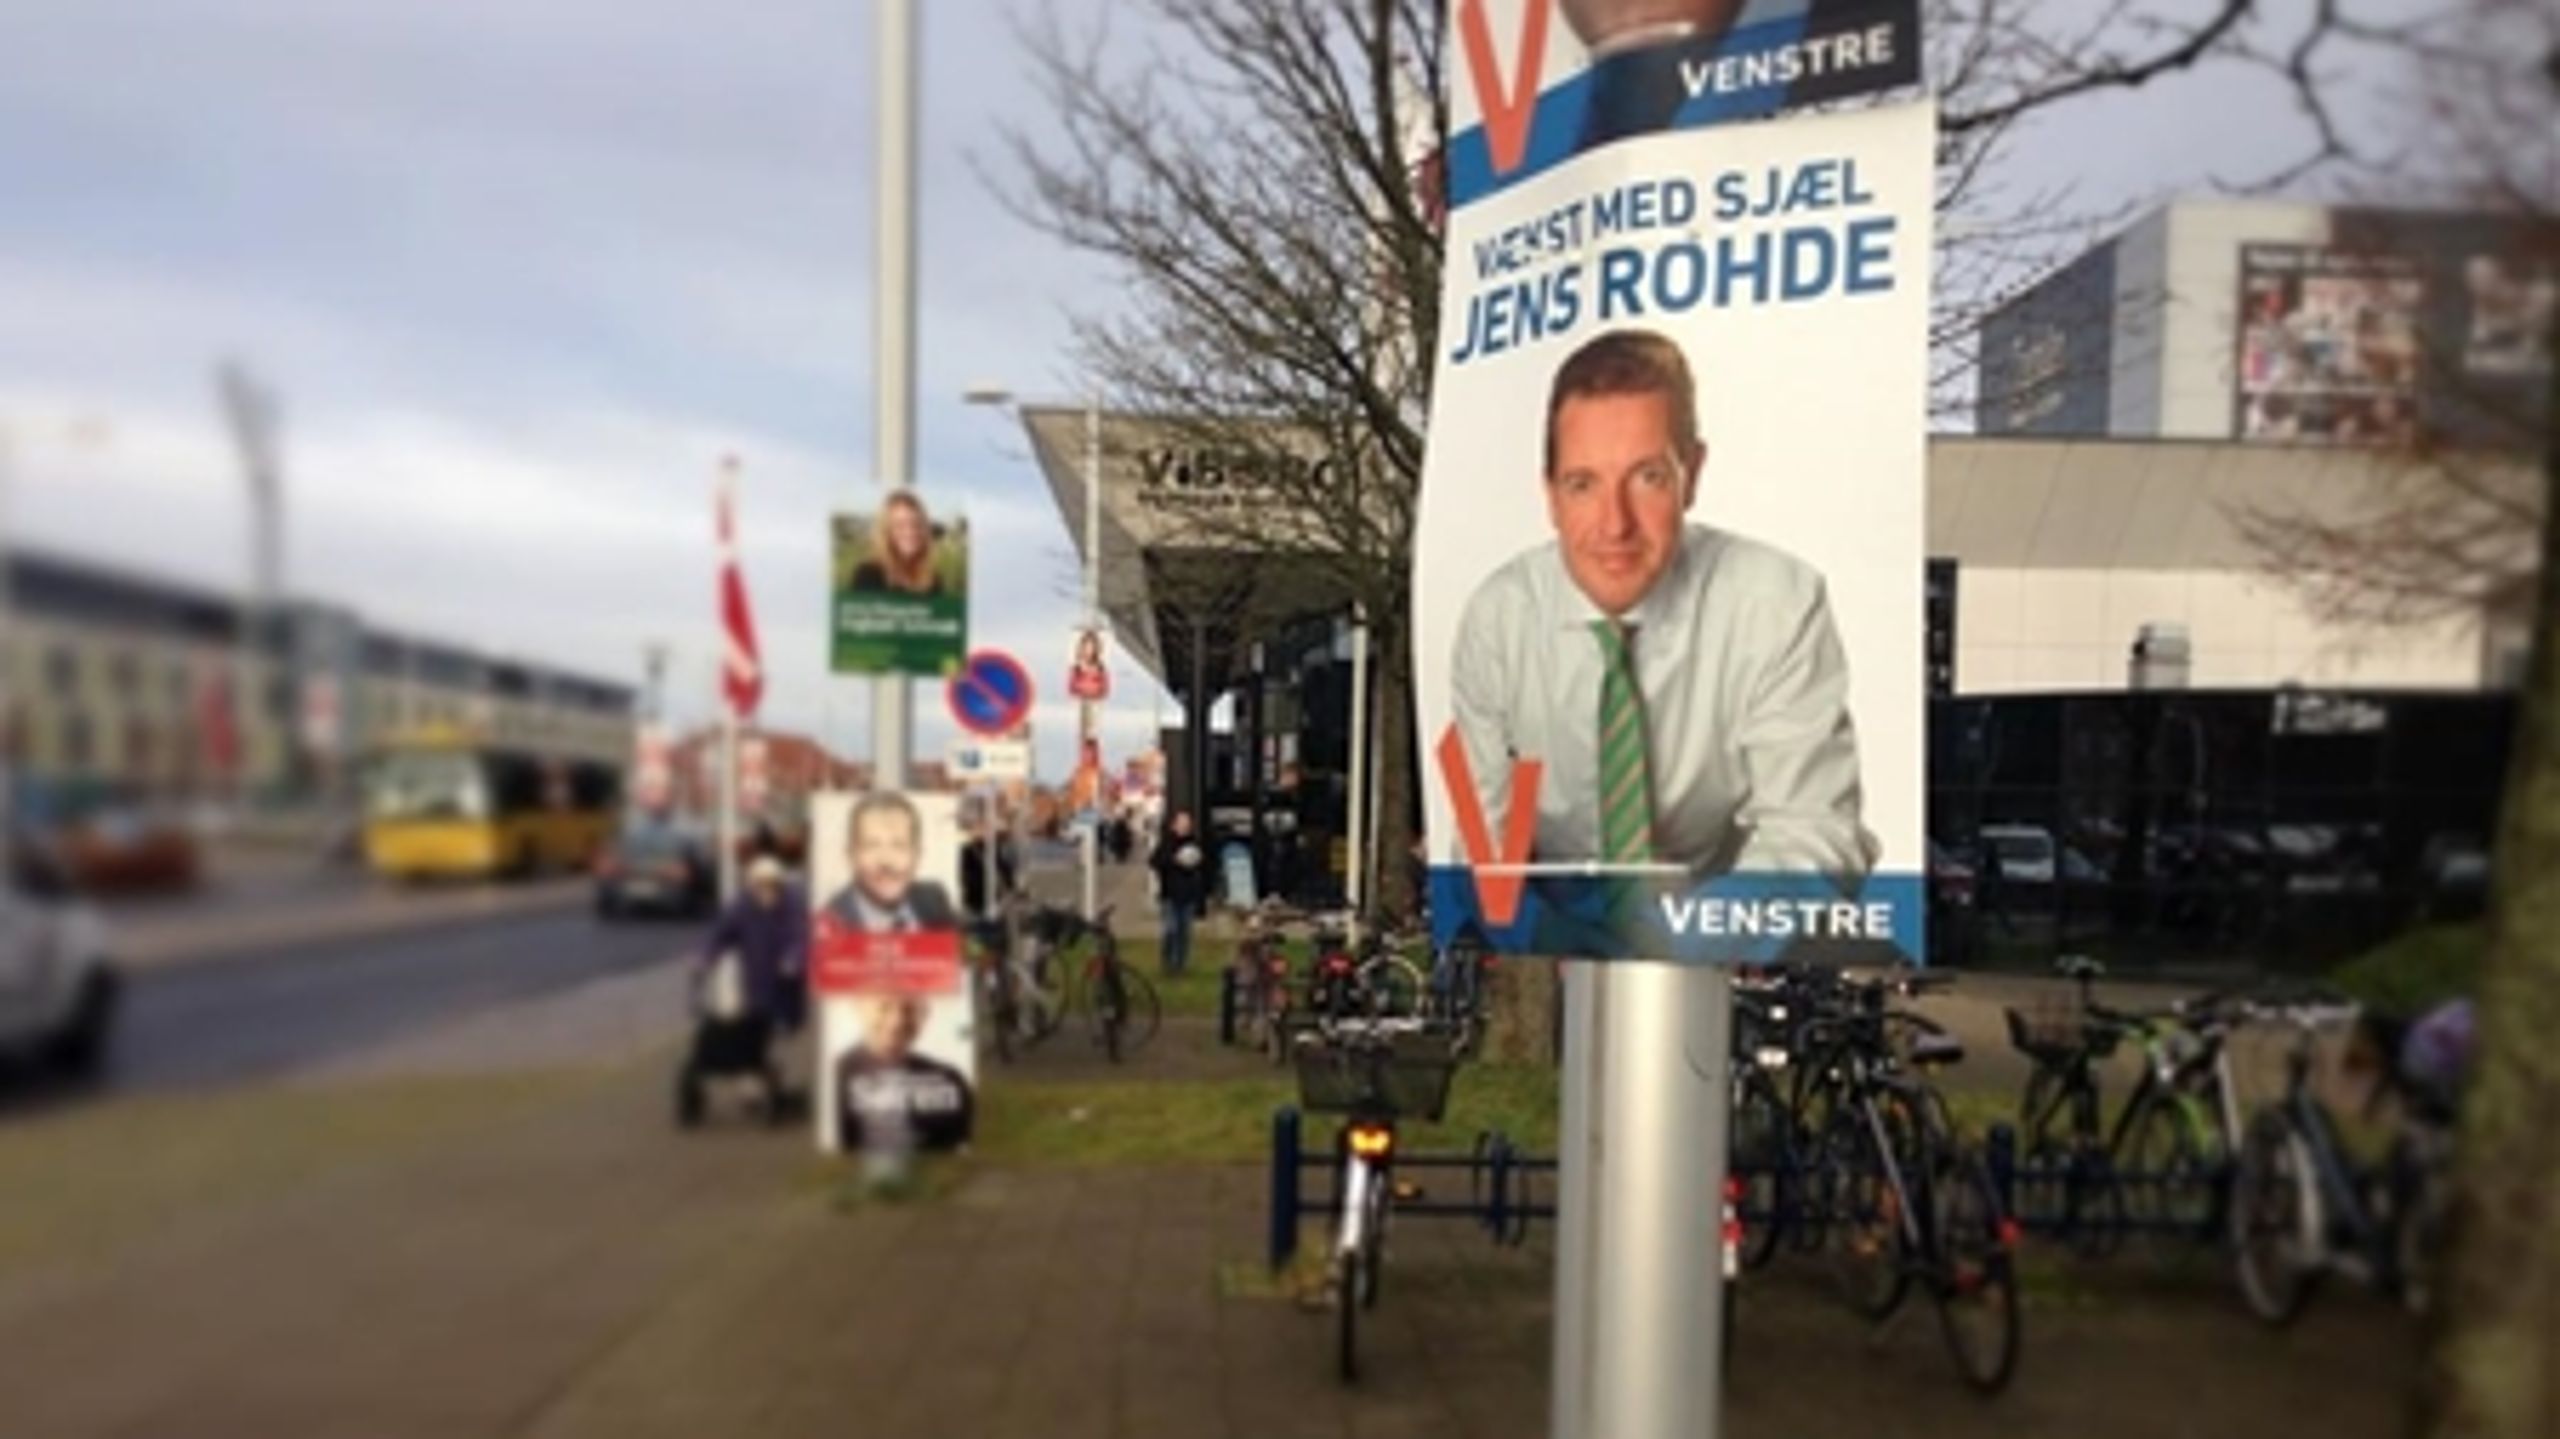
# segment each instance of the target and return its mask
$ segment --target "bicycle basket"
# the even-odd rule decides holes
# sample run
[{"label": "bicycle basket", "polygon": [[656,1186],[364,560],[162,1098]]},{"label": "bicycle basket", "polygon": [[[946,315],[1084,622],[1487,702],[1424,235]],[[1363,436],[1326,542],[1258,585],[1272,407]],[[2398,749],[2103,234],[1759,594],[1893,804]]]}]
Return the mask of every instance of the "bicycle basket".
[{"label": "bicycle basket", "polygon": [[2078,1010],[2040,1006],[2029,1012],[2012,1007],[2004,1010],[2013,1047],[2021,1053],[2067,1055],[2086,1049],[2092,1058],[2103,1059],[2113,1053],[2122,1034],[2114,1027],[2086,1022]]},{"label": "bicycle basket", "polygon": [[1310,1043],[1299,1045],[1295,1057],[1302,1109],[1312,1113],[1382,1112],[1404,1120],[1437,1121],[1444,1115],[1457,1061],[1442,1044],[1423,1047],[1343,1046]]}]

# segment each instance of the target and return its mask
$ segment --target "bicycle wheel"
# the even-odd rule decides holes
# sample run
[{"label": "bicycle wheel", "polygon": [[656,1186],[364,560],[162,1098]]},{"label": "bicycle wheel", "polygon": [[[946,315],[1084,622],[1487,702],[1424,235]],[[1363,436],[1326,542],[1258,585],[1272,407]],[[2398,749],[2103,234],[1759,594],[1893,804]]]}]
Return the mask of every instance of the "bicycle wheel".
[{"label": "bicycle wheel", "polygon": [[1810,1254],[1824,1247],[1841,1204],[1837,1177],[1828,1161],[1827,1138],[1837,1113],[1845,1109],[1839,1089],[1832,1084],[1800,1084],[1791,1110],[1788,1155],[1795,1169],[1791,1181],[1793,1211],[1785,1234],[1794,1252]]},{"label": "bicycle wheel", "polygon": [[1001,1062],[1010,1063],[1016,1056],[1017,1032],[1021,1017],[1015,1002],[1011,971],[1006,961],[999,959],[995,968],[988,971],[987,984],[990,997],[990,1021],[998,1057]]},{"label": "bicycle wheel", "polygon": [[2320,1217],[2307,1143],[2284,1113],[2272,1110],[2260,1115],[2250,1126],[2234,1178],[2230,1226],[2237,1281],[2246,1304],[2262,1320],[2271,1325],[2285,1325],[2298,1315],[2320,1276],[2315,1260],[2321,1249]]},{"label": "bicycle wheel", "polygon": [[2014,1373],[2020,1342],[2020,1315],[2013,1256],[2014,1227],[2003,1213],[1989,1169],[1978,1156],[1951,1149],[1943,1152],[1932,1179],[1935,1292],[1943,1337],[1964,1381],[1979,1393],[1990,1394],[2005,1388]]},{"label": "bicycle wheel", "polygon": [[1145,1047],[1157,1034],[1161,1024],[1161,1003],[1159,992],[1146,976],[1126,966],[1114,966],[1121,979],[1121,1049],[1124,1054],[1133,1053]]},{"label": "bicycle wheel", "polygon": [[[1910,1279],[1904,1216],[1909,1191],[1896,1180],[1859,1108],[1837,1110],[1823,1146],[1831,1203],[1829,1255],[1834,1278],[1853,1311],[1874,1322],[1893,1314],[1907,1295]],[[1908,1151],[1896,1132],[1908,1133],[1910,1122],[1896,1099],[1879,1095],[1874,1109],[1894,1150]]]},{"label": "bicycle wheel", "polygon": [[1372,1017],[1412,1015],[1419,1012],[1425,988],[1422,972],[1409,961],[1395,955],[1379,955],[1363,966],[1357,977],[1364,1009]]},{"label": "bicycle wheel", "polygon": [[1392,1182],[1387,1172],[1382,1169],[1373,1175],[1368,1191],[1368,1214],[1365,1219],[1363,1248],[1365,1252],[1361,1272],[1360,1304],[1364,1308],[1374,1309],[1382,1286],[1383,1264],[1383,1242],[1391,1196]]},{"label": "bicycle wheel", "polygon": [[1358,1317],[1361,1307],[1358,1297],[1364,1281],[1365,1263],[1360,1249],[1348,1249],[1337,1255],[1335,1279],[1337,1322],[1337,1362],[1339,1379],[1346,1384],[1356,1382],[1358,1375],[1357,1340]]},{"label": "bicycle wheel", "polygon": [[2147,1233],[2164,1240],[2182,1240],[2206,1235],[2215,1211],[2211,1180],[2192,1113],[2174,1099],[2159,1099],[2148,1103],[2127,1125],[2116,1165],[2126,1218]]},{"label": "bicycle wheel", "polygon": [[1790,1158],[1787,1134],[1790,1123],[1773,1085],[1763,1072],[1749,1071],[1733,1117],[1730,1166],[1741,1185],[1741,1235],[1738,1256],[1741,1267],[1752,1271],[1765,1266],[1774,1255],[1785,1229],[1793,1187],[1788,1178]]},{"label": "bicycle wheel", "polygon": [[1115,963],[1105,959],[1096,961],[1088,977],[1089,1012],[1097,1040],[1110,1062],[1118,1063],[1122,1056],[1128,982],[1131,976]]}]

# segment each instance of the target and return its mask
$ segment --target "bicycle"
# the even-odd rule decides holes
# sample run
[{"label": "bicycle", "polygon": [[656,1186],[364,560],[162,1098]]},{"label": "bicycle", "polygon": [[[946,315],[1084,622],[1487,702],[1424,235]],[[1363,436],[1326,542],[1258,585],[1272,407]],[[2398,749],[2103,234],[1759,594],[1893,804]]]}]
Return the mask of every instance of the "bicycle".
[{"label": "bicycle", "polygon": [[1398,929],[1374,926],[1364,935],[1352,975],[1351,996],[1358,1012],[1374,1017],[1422,1014],[1426,1007],[1427,981],[1421,968],[1404,956],[1403,951],[1418,939],[1414,934]]},{"label": "bicycle", "polygon": [[[2036,1062],[2019,1107],[2033,1187],[2046,1199],[2058,1199],[2064,1233],[2086,1258],[2110,1252],[2136,1223],[2171,1234],[2211,1235],[2222,1217],[2232,1159],[2239,1147],[2241,1127],[2225,1039],[2231,1024],[2231,999],[2212,993],[2143,1012],[2116,1009],[2095,1001],[2092,985],[2105,966],[2075,955],[2059,965],[2081,988],[2077,1020],[2065,1029],[2037,1022],[2013,1008],[2007,1012],[2012,1044]],[[2104,1102],[2095,1067],[2129,1039],[2140,1050],[2141,1072],[2111,1128],[2102,1126]],[[2067,1113],[2068,1136],[2054,1132]]]},{"label": "bicycle", "polygon": [[1091,922],[1068,910],[1051,909],[1040,912],[1043,926],[1055,936],[1058,951],[1081,949],[1084,953],[1066,994],[1066,1006],[1085,1015],[1095,1041],[1114,1064],[1153,1040],[1161,1024],[1161,1002],[1153,983],[1121,959],[1117,939],[1111,928],[1112,908],[1104,907]]},{"label": "bicycle", "polygon": [[2093,1016],[2092,985],[2104,966],[2084,956],[2065,956],[2055,968],[2079,985],[2078,1009],[2068,1021],[2041,1020],[2012,1007],[2004,1011],[2012,1047],[2032,1062],[2018,1108],[2020,1141],[2026,1165],[2019,1179],[2020,1208],[2056,1216],[2057,1231],[2082,1258],[2099,1258],[2115,1250],[2125,1231],[2124,1196],[2102,1120],[2103,1098],[2096,1067],[2113,1055],[2126,1033],[2125,1025]]},{"label": "bicycle", "polygon": [[2444,1179],[2453,1153],[2453,1112],[2450,1097],[2423,1093],[2386,1061],[2373,1099],[2396,1093],[2404,1104],[2382,1164],[2361,1174],[2348,1162],[2335,1122],[2310,1088],[2311,1049],[2320,1032],[2358,1017],[2354,1005],[2314,1001],[2252,1007],[2251,1016],[2292,1026],[2285,1091],[2249,1122],[2233,1183],[2229,1228],[2239,1289],[2250,1310],[2272,1326],[2293,1320],[2324,1276],[2341,1273],[2422,1312],[2429,1306],[2434,1263],[2439,1258],[2447,1201]]},{"label": "bicycle", "polygon": [[[1829,1037],[1828,1062],[1838,1073],[1821,1091],[1829,1099],[1816,1150],[1834,1270],[1855,1311],[1879,1324],[1902,1306],[1915,1284],[1927,1290],[1938,1311],[1943,1338],[1964,1382],[1978,1393],[1997,1393],[2013,1378],[2021,1339],[2014,1258],[2019,1228],[2002,1204],[1990,1170],[1978,1153],[1959,1142],[1944,1100],[1933,1087],[1902,1072],[1901,1053],[1921,1072],[1963,1059],[1962,1045],[1922,1017],[1886,1007],[1888,992],[1913,993],[1917,986],[1897,980],[1853,988],[1848,1008],[1810,1022],[1812,1037]],[[1898,1024],[1912,1029],[1899,1047],[1892,1032]]]},{"label": "bicycle", "polygon": [[1452,1050],[1462,1058],[1472,1058],[1483,1049],[1491,1006],[1489,987],[1498,956],[1478,935],[1462,934],[1437,952],[1428,979],[1427,1013],[1445,1023],[1452,1032]]},{"label": "bicycle", "polygon": [[1007,1063],[1056,1032],[1064,1018],[1064,994],[1049,960],[1052,946],[1036,924],[1024,926],[1021,946],[1010,944],[1010,916],[971,925],[969,935],[989,1022],[999,1059]]},{"label": "bicycle", "polygon": [[1441,1046],[1402,1043],[1417,1032],[1413,1021],[1342,1019],[1298,1036],[1295,1051],[1302,1108],[1311,1113],[1341,1113],[1347,1119],[1337,1139],[1337,1223],[1328,1254],[1328,1278],[1336,1313],[1335,1353],[1338,1378],[1347,1385],[1359,1377],[1357,1338],[1361,1312],[1375,1308],[1381,1289],[1387,1230],[1395,1197],[1394,1165],[1400,1120],[1438,1121],[1443,1115],[1457,1061]]},{"label": "bicycle", "polygon": [[1240,1030],[1252,1034],[1257,1047],[1270,1056],[1275,1066],[1288,1062],[1288,1042],[1292,1019],[1290,964],[1285,945],[1276,930],[1283,921],[1282,911],[1267,903],[1251,913],[1234,962],[1237,990],[1241,998]]}]

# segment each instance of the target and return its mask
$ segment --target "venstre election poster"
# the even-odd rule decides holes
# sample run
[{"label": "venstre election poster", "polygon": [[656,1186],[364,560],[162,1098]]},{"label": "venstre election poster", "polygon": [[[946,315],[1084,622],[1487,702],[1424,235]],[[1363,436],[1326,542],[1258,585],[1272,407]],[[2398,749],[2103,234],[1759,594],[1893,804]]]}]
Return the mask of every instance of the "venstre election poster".
[{"label": "venstre election poster", "polygon": [[1923,956],[1923,485],[1934,112],[1923,102],[1791,115],[1788,107],[1911,83],[1918,70],[1914,7],[1693,0],[1457,0],[1445,283],[1417,547],[1416,646],[1435,927],[1444,940],[1469,928],[1500,949],[1572,957],[1651,957],[1722,963]]}]

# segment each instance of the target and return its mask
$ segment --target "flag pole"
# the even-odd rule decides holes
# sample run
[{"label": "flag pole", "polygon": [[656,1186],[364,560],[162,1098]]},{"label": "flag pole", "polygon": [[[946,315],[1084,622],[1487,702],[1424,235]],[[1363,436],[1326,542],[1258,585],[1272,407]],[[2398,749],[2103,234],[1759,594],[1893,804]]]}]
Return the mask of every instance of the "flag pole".
[{"label": "flag pole", "polygon": [[721,712],[717,838],[719,849],[719,895],[724,907],[735,900],[738,889],[738,853],[737,781],[739,728],[737,710],[723,695]]}]

